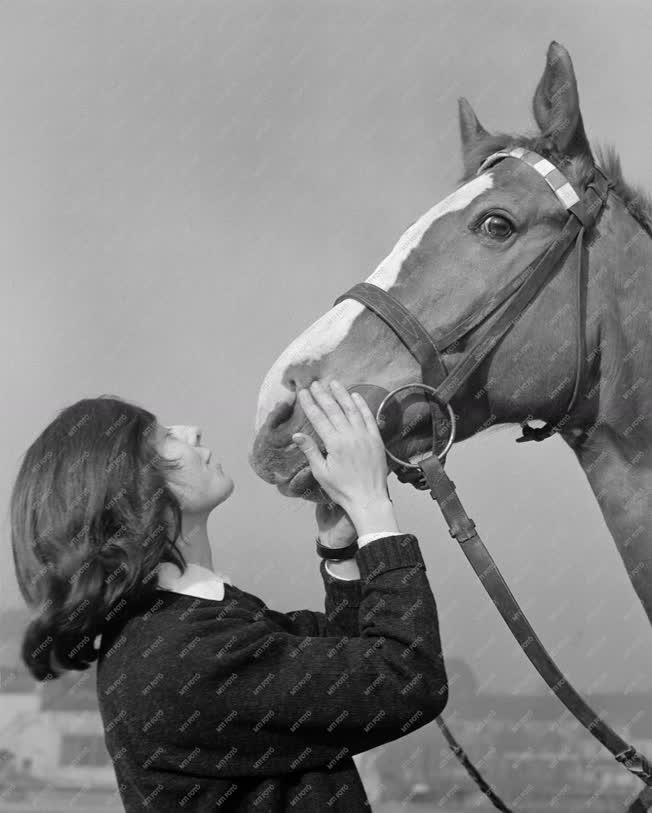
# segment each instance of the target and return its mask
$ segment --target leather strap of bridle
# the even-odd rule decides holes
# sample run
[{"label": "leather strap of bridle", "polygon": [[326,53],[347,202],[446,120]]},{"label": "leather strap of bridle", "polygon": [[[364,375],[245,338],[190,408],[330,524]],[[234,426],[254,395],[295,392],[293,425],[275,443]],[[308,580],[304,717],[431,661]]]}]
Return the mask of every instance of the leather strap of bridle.
[{"label": "leather strap of bridle", "polygon": [[473,764],[463,748],[457,741],[446,723],[440,715],[436,721],[450,749],[479,788],[487,797],[491,801],[495,808],[506,813],[513,813],[491,787]]},{"label": "leather strap of bridle", "polygon": [[[576,309],[576,332],[575,343],[576,349],[575,384],[564,414],[558,422],[548,421],[541,427],[531,427],[525,422],[522,427],[522,435],[516,439],[517,443],[533,440],[542,441],[561,429],[571,418],[573,410],[580,396],[581,387],[585,376],[586,356],[586,342],[584,325],[585,313],[583,298],[585,287],[585,256],[584,241],[585,233],[594,226],[606,202],[611,183],[598,167],[594,167],[594,176],[585,191],[585,197],[570,207],[569,211],[581,222],[582,227],[576,240],[576,284],[575,289]],[[594,195],[593,201],[587,201],[586,194],[590,190]]]},{"label": "leather strap of bridle", "polygon": [[446,377],[447,372],[437,346],[432,338],[419,321],[400,301],[390,296],[377,286],[363,281],[355,285],[335,300],[333,306],[348,298],[356,299],[383,319],[420,364],[422,375],[428,377],[423,379],[423,383],[435,386]]},{"label": "leather strap of bridle", "polygon": [[514,597],[493,559],[476,531],[475,524],[468,516],[457,494],[454,483],[450,479],[436,455],[432,455],[419,464],[427,480],[432,498],[438,503],[449,528],[451,536],[456,539],[484,587],[524,652],[551,689],[560,700],[601,744],[611,752],[615,759],[646,784],[652,788],[652,766],[643,755],[625,741],[593,711],[562,674],[536,634]]}]

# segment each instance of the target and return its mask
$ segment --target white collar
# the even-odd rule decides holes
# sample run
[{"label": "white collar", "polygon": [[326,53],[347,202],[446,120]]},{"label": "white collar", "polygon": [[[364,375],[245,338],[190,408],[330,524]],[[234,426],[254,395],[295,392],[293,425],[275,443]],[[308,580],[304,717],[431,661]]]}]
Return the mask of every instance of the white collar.
[{"label": "white collar", "polygon": [[181,574],[180,569],[173,562],[163,562],[158,565],[157,571],[158,575],[158,588],[196,597],[217,600],[223,600],[225,592],[224,583],[232,584],[229,575],[219,573],[195,563],[187,563],[185,574]]}]

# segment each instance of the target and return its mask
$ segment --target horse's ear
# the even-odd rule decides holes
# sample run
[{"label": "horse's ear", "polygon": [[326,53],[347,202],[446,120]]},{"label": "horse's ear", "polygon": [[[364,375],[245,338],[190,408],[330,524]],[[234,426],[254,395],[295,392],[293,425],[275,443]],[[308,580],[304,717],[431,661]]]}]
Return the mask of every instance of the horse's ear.
[{"label": "horse's ear", "polygon": [[466,163],[466,157],[470,150],[479,140],[488,135],[487,131],[482,126],[468,101],[464,97],[460,97],[458,101],[459,111],[459,121],[463,155]]},{"label": "horse's ear", "polygon": [[532,103],[534,116],[543,134],[549,137],[560,152],[572,155],[591,152],[581,116],[576,78],[570,56],[565,48],[553,40],[548,49],[545,69],[536,89]]}]

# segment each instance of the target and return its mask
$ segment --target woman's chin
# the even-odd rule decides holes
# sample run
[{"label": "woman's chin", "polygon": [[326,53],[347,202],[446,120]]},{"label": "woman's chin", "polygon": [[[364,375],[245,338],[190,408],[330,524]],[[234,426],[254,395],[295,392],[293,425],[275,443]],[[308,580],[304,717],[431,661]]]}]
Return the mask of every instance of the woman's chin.
[{"label": "woman's chin", "polygon": [[220,479],[219,484],[215,490],[213,502],[215,507],[228,499],[235,489],[235,484],[231,477],[224,475]]}]

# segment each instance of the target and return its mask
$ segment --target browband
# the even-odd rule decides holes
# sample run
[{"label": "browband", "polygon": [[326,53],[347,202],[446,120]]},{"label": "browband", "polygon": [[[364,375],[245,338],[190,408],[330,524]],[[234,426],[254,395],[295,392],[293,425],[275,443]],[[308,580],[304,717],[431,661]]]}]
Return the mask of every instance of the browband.
[{"label": "browband", "polygon": [[502,158],[507,157],[514,157],[525,162],[541,175],[565,208],[569,210],[580,201],[580,197],[572,185],[560,170],[555,167],[551,162],[537,153],[522,147],[516,147],[511,149],[494,153],[483,161],[476,174],[479,174]]},{"label": "browband", "polygon": [[535,170],[546,182],[566,210],[573,214],[580,222],[584,229],[590,229],[595,223],[605,202],[608,190],[612,185],[597,165],[593,166],[594,178],[587,186],[587,191],[591,190],[594,194],[594,200],[590,202],[581,199],[573,185],[560,170],[544,157],[534,151],[521,147],[514,147],[496,152],[486,158],[475,174],[479,174],[503,158],[512,157],[523,161]]}]

